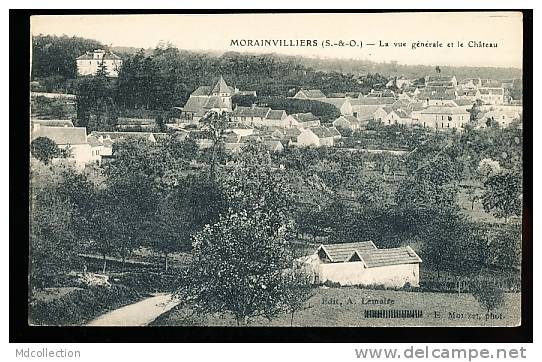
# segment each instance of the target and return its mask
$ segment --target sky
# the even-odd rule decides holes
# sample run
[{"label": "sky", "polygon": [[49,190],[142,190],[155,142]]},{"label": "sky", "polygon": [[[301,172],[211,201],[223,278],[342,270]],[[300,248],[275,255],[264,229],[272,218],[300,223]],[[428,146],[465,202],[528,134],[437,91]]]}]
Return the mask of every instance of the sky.
[{"label": "sky", "polygon": [[[396,61],[402,64],[515,67],[521,69],[522,57],[522,14],[515,12],[464,12],[460,13],[384,13],[356,14],[263,14],[121,15],[62,15],[32,16],[31,21],[31,31],[32,35],[43,34],[77,36],[99,40],[107,45],[143,48],[154,48],[160,42],[169,42],[181,49],[209,51],[232,51],[258,53],[275,53],[326,58],[362,59],[380,62]],[[232,46],[232,40],[249,40],[281,40],[289,42],[307,39],[316,41],[317,46],[280,46],[248,47]],[[412,42],[428,42],[433,43],[438,41],[444,44],[442,48],[424,48],[412,49]],[[498,43],[496,48],[468,47],[468,41]],[[343,46],[323,47],[322,43],[328,40],[334,45],[341,40],[347,43],[354,40],[358,46]],[[393,43],[406,43],[406,47],[395,47]],[[388,47],[380,47],[379,42],[388,43]],[[458,42],[462,42],[464,47],[458,47]],[[454,47],[447,47],[448,43],[453,43]]]}]

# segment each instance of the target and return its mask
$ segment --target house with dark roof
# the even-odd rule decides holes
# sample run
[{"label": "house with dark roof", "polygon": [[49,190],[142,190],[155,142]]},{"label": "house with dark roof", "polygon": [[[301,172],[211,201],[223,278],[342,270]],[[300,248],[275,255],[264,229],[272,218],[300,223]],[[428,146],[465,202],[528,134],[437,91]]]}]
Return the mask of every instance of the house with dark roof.
[{"label": "house with dark roof", "polygon": [[100,67],[104,66],[108,77],[117,77],[122,64],[122,59],[117,55],[110,51],[106,51],[102,49],[97,49],[92,52],[88,52],[76,58],[77,70],[79,75],[83,76],[90,75],[95,75]]},{"label": "house with dark roof", "polygon": [[421,111],[420,110],[418,124],[423,127],[435,128],[438,130],[454,129],[462,131],[468,122],[471,114],[462,107],[452,106],[436,106],[432,107],[429,107]]},{"label": "house with dark roof", "polygon": [[308,90],[300,89],[292,98],[299,99],[318,100],[322,99],[327,97],[326,96],[322,91],[317,89]]},{"label": "house with dark roof", "polygon": [[351,115],[353,114],[353,110],[350,98],[325,98],[323,99],[318,99],[319,102],[330,104],[334,106],[339,110],[341,115]]},{"label": "house with dark roof", "polygon": [[32,129],[39,127],[74,127],[73,122],[70,120],[58,120],[50,119],[52,120],[46,119],[48,120],[40,119],[31,119],[31,123]]},{"label": "house with dark roof", "polygon": [[345,115],[347,116],[341,116],[336,119],[332,122],[333,126],[338,128],[347,129],[354,131],[359,130],[361,126],[361,122],[356,118],[357,117]]},{"label": "house with dark roof", "polygon": [[196,121],[200,119],[209,112],[215,112],[219,113],[232,111],[232,104],[231,97],[239,92],[239,90],[228,85],[221,75],[213,86],[201,86],[194,90],[185,104],[182,108],[181,119],[185,120]]},{"label": "house with dark roof", "polygon": [[278,127],[282,128],[291,127],[293,126],[291,120],[287,120],[288,115],[287,114],[285,110],[270,110],[264,120],[264,125],[268,127]]},{"label": "house with dark roof", "polygon": [[504,103],[504,89],[501,87],[488,87],[484,88],[479,88],[478,90],[480,94],[479,99],[480,99],[486,104],[490,104],[495,105]]},{"label": "house with dark roof", "polygon": [[82,168],[88,163],[94,160],[92,156],[91,147],[87,140],[86,127],[55,127],[35,125],[31,133],[31,142],[38,138],[43,137],[53,140],[57,144],[58,148],[65,151],[68,156],[65,158],[74,159],[76,166]]},{"label": "house with dark roof", "polygon": [[324,244],[319,246],[313,254],[307,257],[297,259],[296,263],[312,275],[315,284],[330,282],[339,283],[343,286],[350,285],[382,285],[386,287],[400,288],[406,285],[419,286],[419,266],[422,260],[410,246],[383,249],[379,249],[372,241],[335,244]]},{"label": "house with dark roof", "polygon": [[402,125],[408,126],[412,125],[412,120],[411,111],[407,108],[399,108],[397,109],[392,109],[388,114],[384,120],[384,124],[387,125],[397,124]]},{"label": "house with dark roof", "polygon": [[250,107],[237,106],[231,114],[231,119],[232,121],[252,126],[260,126],[264,125],[264,121],[268,116],[272,109],[268,107],[261,107],[254,105]]},{"label": "house with dark roof", "polygon": [[333,127],[334,131],[327,127],[321,126],[316,127],[308,128],[302,130],[300,134],[297,136],[297,140],[296,144],[299,146],[308,147],[333,146],[337,135],[335,132],[336,130],[340,137],[340,133]]},{"label": "house with dark roof", "polygon": [[457,87],[458,83],[456,77],[454,76],[447,75],[443,75],[439,74],[426,76],[425,79],[425,83],[426,87],[429,86],[440,86],[453,87]]},{"label": "house with dark roof", "polygon": [[283,121],[291,127],[302,127],[300,128],[316,127],[320,126],[320,119],[316,116],[310,112],[305,113],[298,113],[290,115]]}]

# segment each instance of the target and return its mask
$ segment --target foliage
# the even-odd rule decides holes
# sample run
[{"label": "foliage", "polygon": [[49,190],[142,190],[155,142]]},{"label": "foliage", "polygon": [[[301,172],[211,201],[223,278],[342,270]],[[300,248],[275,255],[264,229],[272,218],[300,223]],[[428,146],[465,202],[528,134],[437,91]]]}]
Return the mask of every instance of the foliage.
[{"label": "foliage", "polygon": [[492,283],[480,283],[473,289],[472,293],[475,299],[479,302],[482,307],[486,309],[488,313],[493,310],[500,308],[504,305],[504,291]]},{"label": "foliage", "polygon": [[522,183],[523,181],[521,176],[518,172],[508,171],[503,171],[503,172],[490,176],[484,184],[485,191],[482,197],[482,202],[485,210],[492,213],[499,218],[503,218],[507,221],[510,216],[520,216],[522,212],[522,200],[523,194]]},{"label": "foliage", "polygon": [[285,110],[288,114],[299,113],[306,113],[310,112],[324,121],[334,120],[341,115],[339,110],[334,105],[314,100],[297,99],[274,96],[268,96],[266,97],[259,97],[257,100],[257,104],[267,106],[273,109]]},{"label": "foliage", "polygon": [[189,298],[201,312],[212,313],[233,313],[238,325],[248,323],[251,317],[261,316],[271,319],[281,311],[284,287],[283,270],[291,265],[292,258],[286,237],[284,228],[274,231],[262,211],[255,213],[241,211],[221,216],[219,221],[213,225],[206,225],[203,230],[194,236],[194,261],[188,268],[185,286],[180,291],[185,298]]},{"label": "foliage", "polygon": [[118,113],[117,106],[114,101],[115,87],[115,80],[107,77],[104,72],[99,73],[95,76],[88,76],[79,78],[75,83],[77,100],[77,126],[86,127],[88,131],[105,131],[112,130],[117,123]]},{"label": "foliage", "polygon": [[283,286],[285,289],[283,297],[284,308],[290,316],[290,325],[292,328],[294,319],[295,313],[305,310],[307,301],[316,293],[311,282],[310,276],[301,270],[296,268],[292,268],[283,274],[284,284]]},{"label": "foliage", "polygon": [[491,159],[486,158],[481,160],[478,166],[477,170],[478,174],[482,180],[486,180],[491,176],[493,176],[501,172],[501,168],[499,162]]},{"label": "foliage", "polygon": [[32,79],[46,77],[55,76],[62,77],[60,79],[75,78],[77,74],[76,58],[88,51],[103,48],[103,44],[97,41],[78,37],[43,35],[39,35],[32,38]]},{"label": "foliage", "polygon": [[46,137],[39,137],[35,139],[31,142],[30,150],[33,156],[45,164],[49,164],[53,158],[60,156],[60,151],[56,143],[52,140]]},{"label": "foliage", "polygon": [[37,299],[32,300],[29,305],[29,321],[34,324],[50,326],[73,325],[80,325],[108,311],[134,302],[141,298],[139,293],[122,285],[116,285],[114,284],[110,287],[97,286],[86,289],[78,288],[64,295],[43,300]]}]

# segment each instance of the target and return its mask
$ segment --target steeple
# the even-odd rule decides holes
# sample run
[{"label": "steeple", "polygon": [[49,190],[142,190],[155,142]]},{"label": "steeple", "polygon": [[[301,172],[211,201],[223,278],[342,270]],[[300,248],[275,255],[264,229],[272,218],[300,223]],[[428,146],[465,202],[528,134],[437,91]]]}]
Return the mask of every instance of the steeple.
[{"label": "steeple", "polygon": [[218,81],[213,88],[211,92],[214,95],[219,95],[225,93],[229,94],[230,92],[230,90],[223,77],[221,75]]}]

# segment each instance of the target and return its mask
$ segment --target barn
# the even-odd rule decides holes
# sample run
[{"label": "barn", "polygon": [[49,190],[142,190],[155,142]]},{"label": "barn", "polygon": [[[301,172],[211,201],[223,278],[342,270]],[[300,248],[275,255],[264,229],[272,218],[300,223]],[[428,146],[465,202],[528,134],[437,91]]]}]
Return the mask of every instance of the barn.
[{"label": "barn", "polygon": [[383,285],[387,287],[403,287],[407,282],[412,286],[419,286],[419,265],[422,261],[410,246],[394,248],[378,249],[372,241],[320,245],[313,255],[298,260],[312,276],[315,283],[334,282],[343,285]]}]

